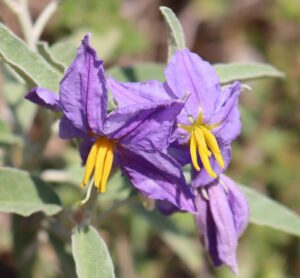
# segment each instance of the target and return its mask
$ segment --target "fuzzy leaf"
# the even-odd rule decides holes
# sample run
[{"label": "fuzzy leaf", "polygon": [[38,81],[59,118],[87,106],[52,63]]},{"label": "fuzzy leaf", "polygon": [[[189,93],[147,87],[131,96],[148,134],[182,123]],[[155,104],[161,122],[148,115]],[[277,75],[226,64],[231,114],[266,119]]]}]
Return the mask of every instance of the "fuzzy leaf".
[{"label": "fuzzy leaf", "polygon": [[255,190],[245,186],[240,186],[241,189],[246,196],[249,203],[250,209],[250,222],[256,224],[270,227],[293,235],[300,236],[300,216],[295,213],[287,208],[264,195]]},{"label": "fuzzy leaf", "polygon": [[64,73],[65,69],[65,67],[63,63],[62,63],[54,57],[47,42],[43,41],[39,41],[41,42],[38,42],[37,47],[39,54],[42,55],[45,60],[60,72],[63,73]]},{"label": "fuzzy leaf", "polygon": [[170,58],[177,50],[184,49],[185,47],[185,42],[184,33],[181,25],[178,19],[174,13],[170,8],[162,6],[160,9],[166,23],[168,31],[168,57]]},{"label": "fuzzy leaf", "polygon": [[72,250],[75,261],[76,267],[76,271],[79,278],[95,278],[93,277],[110,278],[115,277],[113,264],[107,247],[105,242],[100,236],[95,228],[91,226],[86,226],[82,227],[78,226],[74,228],[72,238]]},{"label": "fuzzy leaf", "polygon": [[283,78],[284,74],[271,65],[260,63],[231,63],[229,64],[215,64],[214,67],[217,73],[221,80],[221,84],[227,84],[237,80],[241,81],[245,81],[263,78]]},{"label": "fuzzy leaf", "polygon": [[36,86],[36,85],[47,88],[51,90],[57,91],[61,75],[44,60],[42,56],[29,49],[27,45],[10,31],[7,27],[0,23],[0,57],[17,73],[31,86]]},{"label": "fuzzy leaf", "polygon": [[63,65],[65,69],[70,65],[76,56],[77,47],[79,46],[80,42],[79,40],[77,44],[75,42],[65,39],[62,40],[57,42],[51,46],[50,47],[51,56],[57,61],[59,61]]},{"label": "fuzzy leaf", "polygon": [[48,215],[53,215],[57,213],[61,210],[60,201],[53,189],[39,178],[32,176],[27,172],[9,168],[0,168],[0,211],[11,213],[15,213],[24,216],[28,216],[33,213],[41,211]]}]

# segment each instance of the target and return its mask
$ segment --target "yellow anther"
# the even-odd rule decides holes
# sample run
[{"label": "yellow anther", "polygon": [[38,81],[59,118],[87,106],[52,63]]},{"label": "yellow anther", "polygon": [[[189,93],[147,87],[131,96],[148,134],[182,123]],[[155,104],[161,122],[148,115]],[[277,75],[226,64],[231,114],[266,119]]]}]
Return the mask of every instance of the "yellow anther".
[{"label": "yellow anther", "polygon": [[191,125],[186,125],[178,124],[178,128],[179,127],[190,133],[190,152],[192,163],[194,167],[197,171],[200,171],[200,167],[198,163],[197,156],[197,149],[204,168],[211,177],[217,177],[217,175],[212,168],[210,162],[209,158],[213,155],[222,169],[225,164],[217,141],[211,130],[219,126],[221,123],[205,125],[202,112],[200,111],[198,115],[197,119],[195,122],[192,116],[188,116],[188,119],[191,123]]},{"label": "yellow anther", "polygon": [[215,124],[205,125],[205,126],[209,131],[219,126],[220,126],[221,123],[217,123],[219,124]]},{"label": "yellow anther", "polygon": [[203,115],[201,111],[200,110],[197,118],[197,121],[195,121],[199,124],[202,124],[203,122]]},{"label": "yellow anther", "polygon": [[190,142],[190,153],[192,161],[192,163],[194,167],[197,171],[200,171],[200,167],[197,160],[197,149],[196,138],[194,132],[191,133]]},{"label": "yellow anther", "polygon": [[218,145],[217,141],[215,137],[207,128],[203,127],[201,127],[201,129],[203,132],[205,140],[208,146],[215,157],[217,161],[221,168],[224,168],[224,161]]},{"label": "yellow anther", "polygon": [[111,170],[114,154],[113,152],[114,144],[105,137],[101,137],[94,143],[91,149],[87,159],[84,178],[81,186],[85,186],[89,181],[94,170],[94,183],[95,187],[97,187],[100,192],[104,192],[106,189],[106,184]]},{"label": "yellow anther", "polygon": [[209,155],[206,143],[205,138],[201,129],[199,128],[195,128],[195,131],[194,131],[198,149],[199,155],[205,169],[209,175],[215,178],[217,175],[213,170],[211,167],[209,159]]},{"label": "yellow anther", "polygon": [[106,154],[105,159],[102,177],[99,189],[100,192],[105,192],[108,178],[112,167],[114,154],[114,147],[112,143],[109,143]]},{"label": "yellow anther", "polygon": [[103,173],[103,169],[105,157],[107,152],[108,142],[108,140],[102,140],[102,141],[99,147],[96,160],[95,166],[94,183],[96,187],[100,190],[100,184]]},{"label": "yellow anther", "polygon": [[81,184],[81,187],[84,187],[88,182],[91,176],[95,166],[96,159],[99,146],[100,142],[100,139],[93,144],[93,145],[88,156],[86,163],[85,170],[85,174],[83,180]]},{"label": "yellow anther", "polygon": [[193,128],[193,126],[186,125],[178,124],[178,128],[179,127],[185,130],[190,133],[192,132]]}]

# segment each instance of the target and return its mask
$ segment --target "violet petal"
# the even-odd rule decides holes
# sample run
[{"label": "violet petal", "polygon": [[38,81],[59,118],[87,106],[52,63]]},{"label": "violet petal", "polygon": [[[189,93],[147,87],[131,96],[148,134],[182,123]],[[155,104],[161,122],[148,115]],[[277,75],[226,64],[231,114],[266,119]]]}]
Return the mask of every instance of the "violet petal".
[{"label": "violet petal", "polygon": [[111,139],[119,139],[120,144],[129,146],[132,148],[139,150],[162,150],[168,146],[171,133],[176,116],[179,114],[184,104],[184,101],[177,101],[165,101],[158,103],[152,103],[132,105],[113,111],[108,117],[105,126],[105,131]]},{"label": "violet petal", "polygon": [[77,55],[71,66],[68,69],[60,85],[60,99],[64,114],[65,114],[75,127],[83,131],[88,132],[92,131],[97,134],[101,134],[107,111],[107,91],[103,65],[103,61],[98,59],[95,51],[89,44],[89,35],[86,35],[83,40],[81,45],[78,50]]},{"label": "violet petal", "polygon": [[194,213],[195,209],[193,195],[189,187],[187,186],[179,164],[172,158],[168,155],[160,152],[148,152],[132,150],[124,147],[119,147],[117,152],[120,160],[120,165],[123,170],[128,176],[132,184],[136,188],[144,195],[151,199],[167,201],[179,208],[180,210],[187,211]]},{"label": "violet petal", "polygon": [[29,91],[25,97],[25,99],[29,100],[34,103],[42,106],[46,108],[50,109],[54,111],[60,111],[62,110],[60,105],[59,98],[58,94],[55,93],[49,90],[44,88],[36,87],[37,88],[33,88],[30,92]]},{"label": "violet petal", "polygon": [[191,52],[187,49],[176,52],[172,57],[169,62],[165,72],[168,86],[170,87],[172,91],[177,97],[181,97],[186,94],[191,94],[182,113],[186,117],[190,115],[197,119],[200,109],[203,113],[205,118],[209,118],[215,109],[217,99],[221,93],[221,89],[219,80],[212,66],[207,62],[203,60],[196,54]]}]

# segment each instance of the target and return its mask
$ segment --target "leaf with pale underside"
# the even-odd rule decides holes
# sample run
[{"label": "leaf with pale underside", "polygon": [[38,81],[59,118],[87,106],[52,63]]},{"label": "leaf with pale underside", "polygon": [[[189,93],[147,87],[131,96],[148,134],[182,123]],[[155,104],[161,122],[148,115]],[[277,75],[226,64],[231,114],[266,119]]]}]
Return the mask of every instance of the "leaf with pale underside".
[{"label": "leaf with pale underside", "polygon": [[73,231],[72,240],[72,251],[75,262],[76,268],[76,272],[79,278],[92,278],[96,277],[107,278],[113,278],[115,277],[113,264],[109,254],[109,252],[105,242],[100,236],[95,228],[91,226],[76,226]]},{"label": "leaf with pale underside", "polygon": [[259,79],[264,78],[283,78],[284,74],[280,71],[274,67],[268,64],[260,63],[231,63],[227,64],[215,64],[214,67],[217,73],[221,80],[221,84],[227,84],[237,80],[242,81],[246,81]]},{"label": "leaf with pale underside", "polygon": [[31,86],[39,86],[47,88],[51,90],[58,91],[59,82],[61,78],[61,74],[45,61],[42,56],[30,49],[28,47],[23,41],[16,36],[4,25],[0,22],[0,57],[18,74]]},{"label": "leaf with pale underside", "polygon": [[15,213],[24,216],[28,216],[36,212],[43,212],[47,215],[53,215],[58,213],[62,208],[58,197],[53,189],[47,184],[37,177],[31,175],[25,171],[9,168],[0,168],[0,211],[2,212]]},{"label": "leaf with pale underside", "polygon": [[185,47],[185,39],[183,30],[181,25],[178,19],[174,13],[170,8],[163,6],[159,8],[163,16],[167,26],[168,34],[168,57],[170,58],[177,50],[184,49]]},{"label": "leaf with pale underside", "polygon": [[37,45],[37,49],[40,55],[42,55],[45,60],[52,66],[58,70],[59,72],[64,73],[65,69],[65,68],[64,64],[54,57],[53,53],[52,53],[48,43],[44,41],[40,41]]},{"label": "leaf with pale underside", "polygon": [[245,195],[248,201],[250,208],[250,222],[254,224],[266,226],[270,227],[274,229],[282,231],[293,235],[300,236],[300,216],[295,213],[284,206],[280,204],[261,193],[255,190],[245,186],[240,186],[241,190]]}]

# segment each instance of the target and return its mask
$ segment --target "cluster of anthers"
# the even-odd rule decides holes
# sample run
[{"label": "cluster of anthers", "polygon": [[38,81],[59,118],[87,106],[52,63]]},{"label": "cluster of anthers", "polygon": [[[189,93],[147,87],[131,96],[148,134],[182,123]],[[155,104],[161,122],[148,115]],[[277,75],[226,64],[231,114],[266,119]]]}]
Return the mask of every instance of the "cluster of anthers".
[{"label": "cluster of anthers", "polygon": [[189,142],[190,146],[190,152],[192,163],[194,167],[197,171],[200,171],[200,167],[198,162],[197,153],[198,151],[199,156],[204,168],[210,176],[216,178],[217,174],[213,170],[211,166],[209,158],[213,155],[221,168],[224,168],[224,161],[217,141],[211,130],[217,127],[219,124],[206,125],[203,121],[203,116],[201,112],[200,112],[196,121],[194,119],[191,115],[188,118],[192,125],[186,125],[178,124],[179,127],[190,133],[190,138]]},{"label": "cluster of anthers", "polygon": [[81,184],[82,187],[86,186],[90,179],[94,172],[94,184],[98,191],[102,193],[106,191],[106,186],[108,179],[112,166],[114,155],[114,143],[106,137],[101,137],[96,140],[91,149],[88,156],[86,163],[85,170],[85,174],[83,180]]}]

